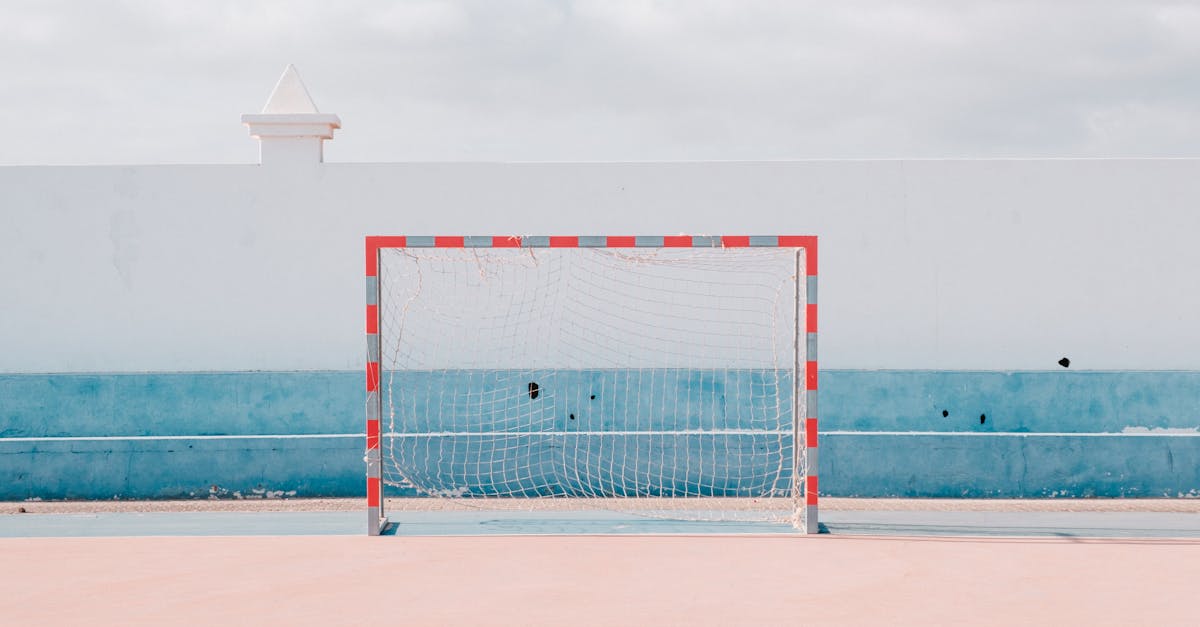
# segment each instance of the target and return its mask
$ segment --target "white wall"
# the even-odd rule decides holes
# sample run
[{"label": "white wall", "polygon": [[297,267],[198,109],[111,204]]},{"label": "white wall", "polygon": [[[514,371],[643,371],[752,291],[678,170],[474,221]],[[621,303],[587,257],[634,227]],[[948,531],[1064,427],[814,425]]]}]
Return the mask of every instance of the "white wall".
[{"label": "white wall", "polygon": [[829,368],[1045,369],[1066,354],[1076,369],[1200,369],[1200,215],[1200,160],[1002,160],[994,161],[830,161],[746,163],[512,164],[327,164],[289,168],[254,166],[0,167],[0,372],[358,368],[362,360],[363,234],[816,234],[821,236],[821,363]]}]

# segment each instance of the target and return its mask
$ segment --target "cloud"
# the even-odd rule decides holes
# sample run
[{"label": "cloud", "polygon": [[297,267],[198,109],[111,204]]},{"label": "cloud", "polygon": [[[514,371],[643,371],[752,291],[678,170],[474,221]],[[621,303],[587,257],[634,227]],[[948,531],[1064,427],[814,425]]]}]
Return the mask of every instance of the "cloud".
[{"label": "cloud", "polygon": [[247,162],[257,154],[237,116],[259,109],[284,64],[296,63],[319,107],[343,116],[344,129],[326,151],[330,160],[649,160],[1042,156],[1192,156],[1200,142],[1200,8],[1174,2],[868,2],[840,3],[694,0],[653,2],[537,0],[506,2],[216,2],[95,3],[43,2],[0,7],[0,114],[15,122],[0,145],[0,163]]}]

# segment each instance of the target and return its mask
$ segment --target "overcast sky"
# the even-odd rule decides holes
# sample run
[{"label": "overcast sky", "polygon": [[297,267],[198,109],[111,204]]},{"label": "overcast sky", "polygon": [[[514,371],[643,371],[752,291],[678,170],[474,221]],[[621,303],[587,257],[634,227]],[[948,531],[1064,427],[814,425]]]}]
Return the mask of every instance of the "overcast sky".
[{"label": "overcast sky", "polygon": [[328,161],[605,161],[911,157],[1200,156],[1200,4],[1164,2],[819,2],[558,0],[446,2],[306,1],[71,2],[6,0],[0,7],[0,164],[255,162],[258,152],[238,116],[259,110],[286,64],[294,62],[321,111],[341,115],[344,128],[326,150]]}]

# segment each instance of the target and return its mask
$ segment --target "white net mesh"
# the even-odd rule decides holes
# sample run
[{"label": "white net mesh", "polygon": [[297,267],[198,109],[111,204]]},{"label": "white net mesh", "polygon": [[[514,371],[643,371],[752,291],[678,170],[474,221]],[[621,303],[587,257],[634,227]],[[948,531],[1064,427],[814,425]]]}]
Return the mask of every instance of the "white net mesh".
[{"label": "white net mesh", "polygon": [[795,512],[793,457],[794,417],[797,365],[803,363],[804,342],[797,343],[798,313],[803,312],[803,252],[788,248],[683,248],[623,249],[591,248],[405,248],[380,251],[380,313],[384,482],[403,495],[455,498],[468,506],[540,507],[544,497],[554,497],[555,507],[608,508],[685,518],[786,520]]}]

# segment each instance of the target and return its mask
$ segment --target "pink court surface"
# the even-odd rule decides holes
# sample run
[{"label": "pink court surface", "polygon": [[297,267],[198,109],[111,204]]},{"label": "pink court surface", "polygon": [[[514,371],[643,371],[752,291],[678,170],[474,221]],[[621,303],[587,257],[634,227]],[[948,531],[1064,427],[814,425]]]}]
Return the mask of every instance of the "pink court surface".
[{"label": "pink court surface", "polygon": [[0,614],[5,624],[258,624],[317,625],[364,624],[431,625],[819,625],[823,624],[1090,625],[1195,625],[1197,618],[1195,583],[1200,577],[1200,541],[1122,539],[1100,541],[1000,538],[598,536],[369,538],[368,537],[291,537],[12,538],[0,541],[4,570]]},{"label": "pink court surface", "polygon": [[[831,533],[812,536],[794,534],[404,535],[371,538],[361,534],[223,535],[219,517],[207,533],[82,537],[73,533],[0,537],[0,624],[258,624],[319,625],[365,624],[434,625],[746,625],[907,624],[1002,625],[1196,625],[1200,620],[1194,585],[1200,578],[1200,537],[1188,526],[1197,514],[1194,502],[1147,504],[1112,503],[1118,512],[1091,504],[1059,503],[1055,516],[1079,516],[1080,530],[1029,537],[994,533],[976,536],[960,527],[955,534],[883,535],[838,532],[839,526],[850,531],[856,514],[885,525],[888,511],[915,510],[914,504],[830,508]],[[1184,524],[1175,537],[1086,537],[1090,520],[1109,515],[1174,516]],[[1,527],[35,530],[55,519],[88,523],[76,504],[2,504]],[[155,514],[138,513],[146,504],[121,504],[108,513],[127,517],[131,533]],[[264,503],[241,510],[266,524],[285,514]],[[994,518],[996,506],[967,502],[959,513]],[[1047,514],[1045,507],[1009,505],[1007,514]],[[176,516],[214,516],[237,507],[217,505],[206,514],[182,510]],[[166,516],[172,507],[154,504]]]}]

